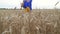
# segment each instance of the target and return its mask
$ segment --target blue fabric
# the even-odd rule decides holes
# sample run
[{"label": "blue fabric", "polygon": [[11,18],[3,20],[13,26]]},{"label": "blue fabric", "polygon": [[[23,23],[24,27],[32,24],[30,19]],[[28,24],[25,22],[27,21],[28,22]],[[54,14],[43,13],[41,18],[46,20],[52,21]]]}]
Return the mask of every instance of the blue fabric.
[{"label": "blue fabric", "polygon": [[31,11],[32,9],[32,0],[30,0],[28,3],[26,0],[22,1],[24,2],[24,7],[23,5],[24,8],[29,7]]}]

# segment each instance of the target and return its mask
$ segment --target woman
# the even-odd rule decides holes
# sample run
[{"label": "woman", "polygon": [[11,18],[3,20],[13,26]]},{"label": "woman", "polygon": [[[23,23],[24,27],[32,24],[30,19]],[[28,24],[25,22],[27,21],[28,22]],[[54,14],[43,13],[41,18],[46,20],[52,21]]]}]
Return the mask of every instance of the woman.
[{"label": "woman", "polygon": [[28,11],[32,10],[32,0],[23,0],[23,2],[21,6],[21,7],[25,8],[25,12],[30,12]]}]

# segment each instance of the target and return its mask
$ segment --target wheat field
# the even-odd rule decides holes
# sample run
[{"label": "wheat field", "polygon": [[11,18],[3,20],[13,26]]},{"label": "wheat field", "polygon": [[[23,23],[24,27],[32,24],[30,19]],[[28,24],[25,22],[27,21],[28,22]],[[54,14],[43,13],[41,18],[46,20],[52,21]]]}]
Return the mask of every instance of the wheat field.
[{"label": "wheat field", "polygon": [[37,9],[33,10],[29,13],[23,14],[23,10],[0,10],[0,34],[60,34],[60,9],[42,9],[38,10],[40,9]]}]

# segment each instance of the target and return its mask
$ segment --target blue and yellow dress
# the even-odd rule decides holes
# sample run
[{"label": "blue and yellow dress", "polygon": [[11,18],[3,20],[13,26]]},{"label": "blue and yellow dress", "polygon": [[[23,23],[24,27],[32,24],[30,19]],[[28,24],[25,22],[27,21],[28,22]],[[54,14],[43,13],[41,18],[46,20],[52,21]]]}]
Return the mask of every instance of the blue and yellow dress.
[{"label": "blue and yellow dress", "polygon": [[29,7],[30,9],[31,11],[32,9],[32,0],[31,0],[28,2],[25,0],[23,0],[24,4],[23,7],[25,8]]}]

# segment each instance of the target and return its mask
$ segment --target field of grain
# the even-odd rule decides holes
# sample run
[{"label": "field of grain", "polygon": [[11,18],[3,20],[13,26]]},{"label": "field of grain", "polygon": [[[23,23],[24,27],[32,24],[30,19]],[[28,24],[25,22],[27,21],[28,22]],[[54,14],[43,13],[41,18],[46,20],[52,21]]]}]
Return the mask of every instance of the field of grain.
[{"label": "field of grain", "polygon": [[0,34],[60,34],[60,10],[58,9],[42,9],[38,10],[33,10],[29,13],[23,14],[23,10],[0,10]]}]

